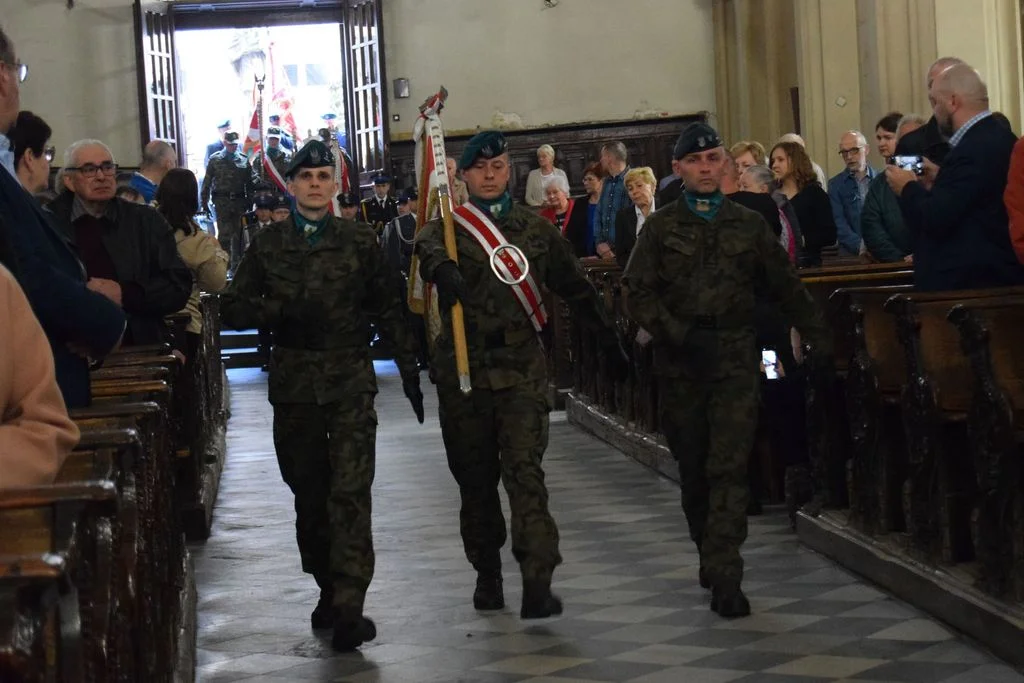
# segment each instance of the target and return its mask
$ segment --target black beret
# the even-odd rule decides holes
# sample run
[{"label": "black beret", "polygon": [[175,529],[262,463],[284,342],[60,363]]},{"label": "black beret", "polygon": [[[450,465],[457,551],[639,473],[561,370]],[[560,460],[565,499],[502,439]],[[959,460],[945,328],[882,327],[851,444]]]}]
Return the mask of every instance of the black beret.
[{"label": "black beret", "polygon": [[289,178],[295,175],[296,171],[301,168],[319,168],[327,166],[333,167],[335,164],[335,160],[334,156],[327,145],[318,140],[311,140],[296,153],[293,158],[284,175]]},{"label": "black beret", "polygon": [[272,126],[267,129],[267,137],[281,137],[282,133],[281,128],[274,126]]},{"label": "black beret", "polygon": [[724,145],[715,129],[703,122],[695,122],[686,127],[680,135],[675,144],[673,151],[673,159],[681,159],[689,154],[706,151]]},{"label": "black beret", "polygon": [[506,137],[499,131],[491,130],[478,133],[468,141],[460,159],[458,166],[460,170],[471,168],[478,158],[493,159],[507,152],[508,147]]},{"label": "black beret", "polygon": [[229,132],[225,134],[224,139],[225,143],[232,144],[237,144],[240,135],[236,132]]}]

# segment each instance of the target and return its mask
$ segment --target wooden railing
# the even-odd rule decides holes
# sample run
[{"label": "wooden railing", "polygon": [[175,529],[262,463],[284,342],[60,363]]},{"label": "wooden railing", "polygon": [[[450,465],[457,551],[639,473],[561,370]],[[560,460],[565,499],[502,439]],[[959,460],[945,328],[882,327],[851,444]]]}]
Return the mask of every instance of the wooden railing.
[{"label": "wooden railing", "polygon": [[[77,448],[67,459],[53,485],[0,491],[0,681],[156,681],[191,680],[192,670],[174,670],[181,655],[179,641],[183,625],[194,622],[194,599],[189,605],[189,559],[185,544],[184,525],[193,525],[192,535],[202,537],[208,533],[208,515],[197,517],[194,510],[203,506],[203,497],[215,495],[216,483],[202,473],[219,473],[223,458],[222,436],[225,417],[216,297],[203,299],[205,330],[194,356],[185,366],[169,346],[124,348],[110,357],[93,375],[93,405],[71,413],[83,435]],[[171,318],[168,326],[183,328],[181,319]]]}]

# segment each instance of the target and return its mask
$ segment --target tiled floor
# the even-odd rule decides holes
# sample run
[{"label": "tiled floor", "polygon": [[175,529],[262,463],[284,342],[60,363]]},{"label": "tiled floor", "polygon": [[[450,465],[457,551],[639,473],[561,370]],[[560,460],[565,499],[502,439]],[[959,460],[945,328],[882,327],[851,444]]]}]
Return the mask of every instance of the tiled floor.
[{"label": "tiled floor", "polygon": [[913,609],[860,582],[826,560],[800,547],[779,513],[753,518],[744,552],[749,567],[745,584],[755,615],[728,622],[708,611],[709,595],[697,586],[698,558],[689,542],[674,486],[555,417],[546,464],[553,511],[560,525],[565,563],[555,574],[556,590],[567,602],[563,618],[525,623],[518,620],[519,578],[506,547],[506,610],[499,614],[476,614],[470,600],[475,575],[464,559],[458,534],[457,491],[446,466],[436,414],[436,398],[428,390],[428,424],[416,425],[391,367],[382,365],[374,523],[378,570],[367,601],[367,613],[376,620],[380,637],[357,653],[337,657],[326,639],[311,632],[307,621],[318,592],[312,580],[301,573],[293,533],[292,500],[278,473],[271,440],[271,410],[265,399],[265,374],[246,370],[232,371],[233,412],[227,461],[212,538],[195,550],[200,596],[200,681],[509,682],[632,681],[636,683],[771,683],[829,681],[992,683],[1024,681],[1024,677]]}]

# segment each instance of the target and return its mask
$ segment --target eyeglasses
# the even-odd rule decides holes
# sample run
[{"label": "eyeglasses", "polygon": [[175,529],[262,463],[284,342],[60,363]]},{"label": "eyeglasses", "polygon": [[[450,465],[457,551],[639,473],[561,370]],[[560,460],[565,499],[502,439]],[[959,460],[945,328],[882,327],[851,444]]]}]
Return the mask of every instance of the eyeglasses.
[{"label": "eyeglasses", "polygon": [[43,155],[46,159],[48,163],[52,163],[55,157],[55,153],[56,151],[54,146],[47,146],[43,151]]},{"label": "eyeglasses", "polygon": [[92,164],[87,164],[77,167],[66,167],[64,171],[73,171],[81,173],[85,177],[89,178],[94,177],[101,173],[104,175],[112,175],[117,172],[118,165],[111,161],[106,161],[98,165]]},{"label": "eyeglasses", "polygon": [[856,154],[864,148],[859,146],[854,148],[846,149],[840,148],[839,153],[841,157],[845,157]]},{"label": "eyeglasses", "polygon": [[15,72],[19,83],[26,81],[28,74],[28,65],[19,61],[12,64],[5,64],[9,67]]}]

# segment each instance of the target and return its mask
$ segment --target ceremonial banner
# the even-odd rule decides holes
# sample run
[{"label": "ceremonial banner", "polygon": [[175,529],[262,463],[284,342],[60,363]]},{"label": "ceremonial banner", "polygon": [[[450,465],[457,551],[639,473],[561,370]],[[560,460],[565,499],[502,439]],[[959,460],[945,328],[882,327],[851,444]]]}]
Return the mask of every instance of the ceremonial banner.
[{"label": "ceremonial banner", "polygon": [[260,151],[262,147],[262,137],[260,127],[260,114],[258,106],[253,113],[248,133],[242,147],[242,153],[251,159],[253,155]]}]

